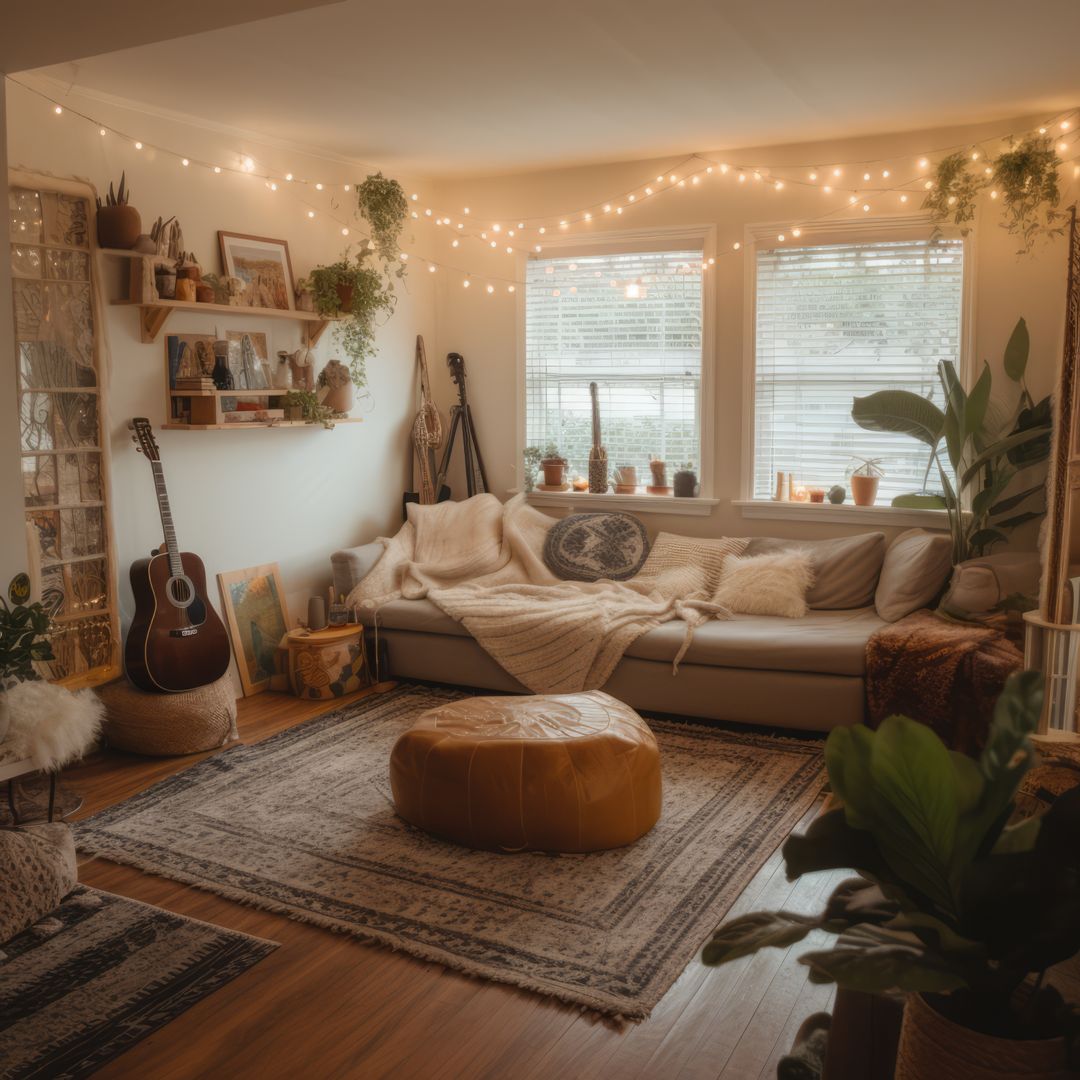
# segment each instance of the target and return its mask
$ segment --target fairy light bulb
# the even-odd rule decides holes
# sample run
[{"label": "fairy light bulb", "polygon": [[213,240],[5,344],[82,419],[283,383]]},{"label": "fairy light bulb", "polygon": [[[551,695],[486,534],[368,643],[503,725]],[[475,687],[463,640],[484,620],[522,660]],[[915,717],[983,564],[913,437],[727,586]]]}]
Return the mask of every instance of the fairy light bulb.
[{"label": "fairy light bulb", "polygon": [[908,196],[905,194],[901,194],[898,200],[902,203],[906,203],[908,200]]},{"label": "fairy light bulb", "polygon": [[493,285],[489,284],[486,287],[486,291],[489,295],[494,293],[495,290]]},{"label": "fairy light bulb", "polygon": [[869,181],[871,178],[871,174],[868,172],[864,172],[863,177],[864,181]]},{"label": "fairy light bulb", "polygon": [[470,208],[467,206],[463,208],[463,212],[466,216],[470,214]]},{"label": "fairy light bulb", "polygon": [[143,144],[141,141],[137,141],[133,144],[136,150],[140,150],[143,148]]},{"label": "fairy light bulb", "polygon": [[777,181],[774,186],[774,191],[782,191],[785,185],[784,185],[783,181]]},{"label": "fairy light bulb", "polygon": [[319,191],[322,191],[324,186],[321,182],[317,182],[315,185],[315,189]]},{"label": "fairy light bulb", "polygon": [[738,174],[738,183],[745,183],[746,179],[746,175],[743,171]]},{"label": "fairy light bulb", "polygon": [[726,163],[721,163],[720,168],[721,173],[726,175],[731,167]]},{"label": "fairy light bulb", "polygon": [[512,294],[516,292],[516,285],[511,284],[507,286],[507,292]]},{"label": "fairy light bulb", "polygon": [[417,219],[419,218],[419,214],[415,210],[410,212],[410,217],[413,219]]},{"label": "fairy light bulb", "polygon": [[467,277],[463,282],[463,287],[467,289],[468,288],[469,288],[471,284],[470,280]]},{"label": "fairy light bulb", "polygon": [[348,236],[350,231],[348,227],[343,227],[341,230],[341,236]]},{"label": "fairy light bulb", "polygon": [[485,241],[489,240],[488,239],[488,235],[486,231],[482,231],[480,235],[481,239]]},{"label": "fairy light bulb", "polygon": [[214,166],[213,171],[216,174],[220,174],[222,170],[220,166]]},{"label": "fairy light bulb", "polygon": [[106,136],[107,132],[105,128],[100,128],[99,133],[102,137]]},{"label": "fairy light bulb", "polygon": [[675,183],[677,181],[677,177],[676,174],[670,174],[669,179],[671,183]]},{"label": "fairy light bulb", "polygon": [[512,246],[507,246],[505,249],[505,253],[509,255],[513,253],[514,249]]},{"label": "fairy light bulb", "polygon": [[1057,149],[1060,153],[1064,153],[1068,148],[1066,142],[1062,141],[1057,144]]},{"label": "fairy light bulb", "polygon": [[871,210],[871,206],[868,204],[863,203],[862,209],[864,212],[868,212]]},{"label": "fairy light bulb", "polygon": [[254,171],[255,167],[254,160],[250,157],[245,157],[242,162],[243,171],[250,173]]},{"label": "fairy light bulb", "polygon": [[786,238],[784,233],[780,233],[777,237],[778,242],[784,242]]},{"label": "fairy light bulb", "polygon": [[351,184],[347,183],[343,185],[343,191],[348,192],[352,191],[351,190]]},{"label": "fairy light bulb", "polygon": [[190,167],[190,162],[188,158],[183,158],[181,162],[183,167]]},{"label": "fairy light bulb", "polygon": [[541,235],[546,233],[546,227],[542,226],[538,229],[539,234],[541,234]]},{"label": "fairy light bulb", "polygon": [[60,115],[64,112],[60,105],[56,105],[54,109],[55,114]]},{"label": "fairy light bulb", "polygon": [[992,175],[993,171],[992,167],[988,166],[984,168],[984,174],[988,176]]},{"label": "fairy light bulb", "polygon": [[737,241],[733,243],[733,250],[737,251],[741,249],[741,243]]},{"label": "fairy light bulb", "polygon": [[653,189],[650,187],[646,187],[645,190],[645,195],[650,197],[653,193]]},{"label": "fairy light bulb", "polygon": [[971,161],[977,161],[980,155],[978,151],[973,151],[971,155]]},{"label": "fairy light bulb", "polygon": [[497,246],[497,241],[493,240],[491,240],[489,244],[489,246],[494,250]]},{"label": "fairy light bulb", "polygon": [[460,242],[456,237],[451,243],[452,248],[457,248],[460,246]]},{"label": "fairy light bulb", "polygon": [[824,185],[822,189],[824,194],[831,194],[833,188],[829,185]]},{"label": "fairy light bulb", "polygon": [[700,182],[700,176],[698,175],[693,176],[691,181],[693,185],[698,185]]},{"label": "fairy light bulb", "polygon": [[507,233],[508,237],[514,238],[516,234],[514,229],[509,229]]},{"label": "fairy light bulb", "polygon": [[811,182],[815,182],[818,178],[818,174],[815,172],[810,172],[808,177]]},{"label": "fairy light bulb", "polygon": [[849,204],[854,205],[858,200],[857,196],[853,194],[853,195],[849,196]]},{"label": "fairy light bulb", "polygon": [[623,214],[623,207],[620,206],[616,208],[616,214],[619,215]]},{"label": "fairy light bulb", "polygon": [[835,178],[839,178],[844,174],[841,168],[837,167],[832,170],[832,174]]},{"label": "fairy light bulb", "polygon": [[628,202],[632,203],[636,201],[636,195],[632,194],[628,196]]},{"label": "fairy light bulb", "polygon": [[293,174],[290,172],[285,174],[285,180],[288,182],[292,182],[294,178]]},{"label": "fairy light bulb", "polygon": [[539,254],[542,250],[542,246],[538,244],[534,246],[534,251]]},{"label": "fairy light bulb", "polygon": [[715,261],[715,257],[709,257],[707,261],[710,266],[714,265],[716,260]]},{"label": "fairy light bulb", "polygon": [[759,171],[755,170],[753,174],[755,181],[762,181],[762,175]]},{"label": "fairy light bulb", "polygon": [[603,212],[606,214],[611,212],[612,208],[611,204],[606,204],[603,208]]},{"label": "fairy light bulb", "polygon": [[1059,124],[1061,131],[1068,131],[1071,126],[1069,120],[1064,120]]},{"label": "fairy light bulb", "polygon": [[407,262],[409,257],[408,253],[404,252],[400,252],[399,255],[400,261]]},{"label": "fairy light bulb", "polygon": [[273,182],[270,182],[268,186],[271,191],[277,191],[277,184]]},{"label": "fairy light bulb", "polygon": [[890,176],[890,170],[886,169],[882,171],[881,175],[883,179],[888,179]]},{"label": "fairy light bulb", "polygon": [[560,228],[564,229],[568,227],[568,223],[565,219],[559,223]]},{"label": "fairy light bulb", "polygon": [[[792,236],[796,238],[800,237],[802,232],[801,228],[796,227],[792,229]],[[714,260],[710,260],[711,263]]]},{"label": "fairy light bulb", "polygon": [[491,230],[497,233],[501,231],[501,225],[497,223],[494,223]]},{"label": "fairy light bulb", "polygon": [[1046,127],[1039,127],[1038,132],[1040,135],[1044,135],[1048,132],[1047,131]]},{"label": "fairy light bulb", "polygon": [[427,208],[424,212],[426,217],[431,217],[433,213],[431,209]]},{"label": "fairy light bulb", "polygon": [[998,192],[995,190],[990,190],[990,197],[992,200],[996,200],[998,196]]},{"label": "fairy light bulb", "polygon": [[928,167],[929,163],[926,158],[923,158],[918,161],[918,167],[921,169],[925,169]]},{"label": "fairy light bulb", "polygon": [[436,272],[436,268],[435,264],[429,264],[428,268],[428,272],[430,273],[434,273]]},{"label": "fairy light bulb", "polygon": [[306,212],[309,219],[314,219],[316,215],[314,210],[310,210]]},{"label": "fairy light bulb", "polygon": [[924,189],[929,190],[933,188],[934,185],[932,180],[927,180],[924,184]]},{"label": "fairy light bulb", "polygon": [[418,201],[418,193],[413,192],[410,196],[410,200],[414,202]]},{"label": "fairy light bulb", "polygon": [[587,222],[592,220],[592,214],[587,212],[584,215],[583,219]]}]

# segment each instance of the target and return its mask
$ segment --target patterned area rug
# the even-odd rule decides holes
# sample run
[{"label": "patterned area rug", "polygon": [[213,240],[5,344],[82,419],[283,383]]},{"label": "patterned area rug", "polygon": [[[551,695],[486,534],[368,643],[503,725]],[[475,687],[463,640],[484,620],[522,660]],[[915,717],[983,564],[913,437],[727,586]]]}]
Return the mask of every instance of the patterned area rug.
[{"label": "patterned area rug", "polygon": [[451,690],[406,686],[295,727],[258,744],[229,749],[74,827],[80,849],[328,928],[345,931],[475,975],[510,983],[617,1016],[643,1019],[672,984],[751,878],[812,804],[822,784],[821,743],[730,733],[695,724],[651,722],[661,747],[664,787],[662,819],[648,835],[628,848],[587,855],[496,854],[471,850],[429,837],[396,818],[390,798],[387,761],[395,739],[426,709],[467,695]]},{"label": "patterned area rug", "polygon": [[119,896],[79,886],[50,917],[0,946],[0,1079],[76,1078],[90,1075],[272,952],[277,944],[180,916]]}]

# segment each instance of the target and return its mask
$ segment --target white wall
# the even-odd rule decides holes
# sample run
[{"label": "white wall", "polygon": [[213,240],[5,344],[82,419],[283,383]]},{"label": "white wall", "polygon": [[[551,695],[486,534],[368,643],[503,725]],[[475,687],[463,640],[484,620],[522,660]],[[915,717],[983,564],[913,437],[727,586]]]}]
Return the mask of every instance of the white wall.
[{"label": "white wall", "polygon": [[[400,498],[408,476],[408,436],[414,411],[413,350],[417,332],[433,337],[434,303],[428,275],[416,271],[397,287],[399,302],[394,316],[378,331],[378,356],[368,363],[373,409],[362,424],[258,431],[157,432],[180,545],[203,556],[216,604],[215,573],[270,562],[279,562],[293,618],[306,612],[306,597],[330,584],[329,553],[395,530],[400,523]],[[65,177],[88,178],[102,191],[124,171],[146,231],[158,215],[179,217],[187,244],[207,269],[219,270],[217,229],[288,239],[295,275],[337,258],[347,241],[321,211],[313,222],[289,191],[270,192],[261,179],[189,167],[151,150],[151,142],[183,150],[194,160],[236,161],[238,151],[282,172],[325,176],[329,169],[341,182],[362,179],[365,173],[254,145],[240,146],[223,136],[89,102],[82,108],[148,144],[143,151],[68,114],[56,117],[47,105],[15,85],[8,88],[8,145],[10,166]],[[122,618],[130,619],[132,603],[126,579],[130,562],[149,553],[162,539],[149,466],[133,448],[126,425],[131,416],[147,415],[156,427],[165,420],[164,339],[169,332],[224,333],[227,328],[266,331],[271,353],[299,345],[300,323],[174,312],[155,344],[141,344],[135,307],[108,307],[103,313],[110,355],[109,432],[113,457],[113,516],[120,562]],[[4,526],[2,564],[26,565],[21,531],[8,537],[10,521],[21,521],[21,499],[8,482],[16,447],[5,424],[0,456],[0,519]],[[0,405],[11,419],[15,415],[10,327],[0,322]],[[126,263],[103,259],[107,296],[123,296]],[[337,353],[330,330],[318,345],[320,365]]]},{"label": "white wall", "polygon": [[[710,277],[716,305],[714,404],[715,436],[710,455],[715,495],[722,503],[706,518],[647,515],[648,528],[706,535],[836,535],[865,527],[744,519],[730,501],[742,497],[744,427],[750,420],[743,410],[745,278],[745,259],[731,245],[746,241],[746,227],[772,221],[780,232],[843,204],[844,198],[789,183],[782,193],[715,174],[700,185],[686,187],[636,205],[619,218],[598,216],[588,228],[598,236],[611,231],[714,224],[719,256]],[[1061,358],[1067,247],[1061,239],[1043,244],[1030,256],[1016,257],[1016,242],[984,207],[976,231],[974,359],[987,359],[998,374],[1004,346],[1018,317],[1026,317],[1033,341],[1028,383],[1036,397],[1051,390]],[[521,447],[517,445],[515,372],[519,327],[515,299],[501,290],[489,298],[481,288],[462,289],[459,278],[441,282],[439,301],[441,353],[452,348],[465,354],[471,375],[470,392],[492,483],[500,492],[514,486]],[[474,177],[440,184],[438,206],[451,214],[470,204],[473,219],[489,223],[532,217],[559,217],[638,187],[672,166],[670,161],[649,161],[498,177]],[[894,177],[915,175],[917,158],[929,150],[1027,129],[1036,121],[819,144],[725,152],[716,159],[740,164],[790,164],[780,175],[805,176],[809,169],[795,169],[796,164],[879,160],[876,171],[889,167]],[[512,256],[483,252],[477,244],[469,258],[491,274],[511,274]],[[907,211],[895,195],[889,204],[893,212]],[[917,212],[919,198],[908,201]]]}]

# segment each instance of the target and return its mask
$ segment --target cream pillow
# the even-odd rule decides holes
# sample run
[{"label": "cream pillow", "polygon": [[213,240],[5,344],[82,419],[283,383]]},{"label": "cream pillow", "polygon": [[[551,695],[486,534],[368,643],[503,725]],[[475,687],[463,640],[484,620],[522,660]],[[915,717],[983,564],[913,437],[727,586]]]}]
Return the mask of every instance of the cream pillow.
[{"label": "cream pillow", "polygon": [[720,584],[712,600],[736,613],[779,616],[798,619],[808,614],[807,593],[813,583],[812,556],[803,550],[726,559],[722,568]]},{"label": "cream pillow", "polygon": [[944,588],[952,571],[952,542],[947,534],[926,532],[919,529],[911,529],[899,535],[887,550],[875,595],[875,606],[880,617],[887,622],[894,622],[934,601]]}]

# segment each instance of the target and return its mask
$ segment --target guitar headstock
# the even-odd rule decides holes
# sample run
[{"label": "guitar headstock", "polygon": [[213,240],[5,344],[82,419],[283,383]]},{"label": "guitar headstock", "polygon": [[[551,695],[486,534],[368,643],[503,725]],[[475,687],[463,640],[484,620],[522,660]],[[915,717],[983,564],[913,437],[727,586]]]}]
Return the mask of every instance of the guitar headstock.
[{"label": "guitar headstock", "polygon": [[452,352],[447,355],[447,362],[453,382],[463,389],[465,382],[465,363],[462,355],[456,352]]},{"label": "guitar headstock", "polygon": [[133,432],[132,438],[137,450],[145,455],[152,462],[160,461],[159,449],[154,436],[150,422],[146,417],[137,417],[129,421],[129,429]]}]

